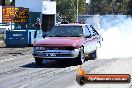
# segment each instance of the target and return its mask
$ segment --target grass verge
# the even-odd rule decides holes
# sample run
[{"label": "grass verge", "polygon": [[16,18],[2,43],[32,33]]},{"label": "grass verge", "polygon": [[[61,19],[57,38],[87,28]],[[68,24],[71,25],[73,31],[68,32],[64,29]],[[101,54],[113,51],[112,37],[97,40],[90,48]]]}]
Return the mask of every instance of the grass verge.
[{"label": "grass verge", "polygon": [[4,34],[0,34],[0,40],[3,40],[4,38]]},{"label": "grass verge", "polygon": [[4,41],[0,40],[0,47],[5,47],[5,45]]}]

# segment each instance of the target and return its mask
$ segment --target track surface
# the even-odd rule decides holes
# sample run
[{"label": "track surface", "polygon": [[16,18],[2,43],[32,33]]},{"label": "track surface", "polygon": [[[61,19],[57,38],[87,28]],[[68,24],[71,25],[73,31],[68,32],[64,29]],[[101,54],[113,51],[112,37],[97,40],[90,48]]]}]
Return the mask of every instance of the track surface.
[{"label": "track surface", "polygon": [[[69,62],[63,62],[49,61],[45,61],[44,60],[43,65],[39,66],[35,64],[34,59],[31,54],[30,51],[25,54],[21,54],[19,55],[15,53],[12,53],[16,55],[10,56],[11,55],[6,56],[5,54],[5,57],[3,56],[0,57],[0,88],[63,88],[71,86],[77,81],[75,79],[76,75],[76,70],[75,72],[76,66],[73,64]],[[118,59],[96,59],[98,60],[93,60],[85,62],[83,65],[84,68],[86,68],[87,72],[90,72],[96,68],[109,64],[110,64]],[[18,52],[17,50],[16,52]]]}]

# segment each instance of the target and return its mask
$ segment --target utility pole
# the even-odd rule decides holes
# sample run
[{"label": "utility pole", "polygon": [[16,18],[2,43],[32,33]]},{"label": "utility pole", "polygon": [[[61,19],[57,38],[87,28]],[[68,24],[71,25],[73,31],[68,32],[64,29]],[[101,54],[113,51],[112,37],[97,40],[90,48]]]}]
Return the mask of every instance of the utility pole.
[{"label": "utility pole", "polygon": [[2,6],[5,6],[5,0],[2,0]]},{"label": "utility pole", "polygon": [[77,0],[77,9],[76,7],[77,11],[76,20],[77,23],[78,21],[78,10],[79,0]]}]

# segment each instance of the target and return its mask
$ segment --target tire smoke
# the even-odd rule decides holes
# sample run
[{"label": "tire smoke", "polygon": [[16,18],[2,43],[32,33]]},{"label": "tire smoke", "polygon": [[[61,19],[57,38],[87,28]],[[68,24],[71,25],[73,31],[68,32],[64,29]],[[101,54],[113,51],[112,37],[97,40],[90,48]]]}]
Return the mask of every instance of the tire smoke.
[{"label": "tire smoke", "polygon": [[104,29],[101,29],[101,33],[103,37],[102,47],[100,48],[98,48],[97,53],[98,58],[101,59],[106,59],[117,58],[132,57],[132,18],[126,16],[120,17],[122,16],[118,16],[121,18],[117,18],[113,19],[110,21],[110,18],[108,18],[109,20],[108,22],[107,18],[102,18],[105,19],[100,25],[104,25],[106,27],[101,27]]}]

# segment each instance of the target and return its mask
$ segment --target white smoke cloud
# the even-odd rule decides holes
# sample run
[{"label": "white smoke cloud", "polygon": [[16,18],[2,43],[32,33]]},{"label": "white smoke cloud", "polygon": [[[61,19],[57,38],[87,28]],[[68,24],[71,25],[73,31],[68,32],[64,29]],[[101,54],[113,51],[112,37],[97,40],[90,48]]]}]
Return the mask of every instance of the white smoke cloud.
[{"label": "white smoke cloud", "polygon": [[[120,17],[116,17],[114,20],[113,18],[110,22],[110,17],[109,19],[108,17],[109,21],[106,20],[107,19],[107,18],[104,18],[105,20],[103,23],[104,23],[106,24],[102,24],[100,25],[105,25],[106,27],[110,27],[109,28],[101,30],[102,31],[102,35],[104,40],[102,44],[102,47],[97,50],[97,54],[99,59],[105,59],[116,58],[131,57],[132,55],[132,18],[128,17],[124,17],[123,15],[123,17],[119,16]],[[109,26],[110,25],[112,26]]]}]

